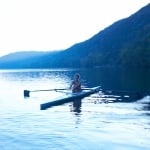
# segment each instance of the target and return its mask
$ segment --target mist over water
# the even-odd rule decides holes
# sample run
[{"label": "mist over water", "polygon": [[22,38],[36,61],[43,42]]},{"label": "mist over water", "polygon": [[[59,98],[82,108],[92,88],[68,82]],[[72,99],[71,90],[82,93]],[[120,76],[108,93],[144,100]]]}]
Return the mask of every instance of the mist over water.
[{"label": "mist over water", "polygon": [[[149,94],[150,86],[150,72],[146,70],[132,70],[128,71],[119,69],[107,68],[100,68],[98,69],[60,69],[38,70],[1,70],[0,74],[0,148],[4,150],[14,149],[18,150],[33,149],[39,150],[46,149],[58,149],[71,150],[78,149],[85,150],[110,149],[115,150],[117,149],[146,150],[150,149],[150,135],[148,134],[150,130],[150,98]],[[35,90],[59,88],[68,88],[74,75],[76,72],[80,73],[82,84],[86,87],[92,87],[100,85],[101,87],[101,91],[83,99],[61,105],[44,110],[40,110],[40,104],[66,95],[65,93],[52,91],[42,92],[31,92],[29,98],[24,98],[23,93],[24,90]],[[140,93],[140,97],[136,93]]]}]

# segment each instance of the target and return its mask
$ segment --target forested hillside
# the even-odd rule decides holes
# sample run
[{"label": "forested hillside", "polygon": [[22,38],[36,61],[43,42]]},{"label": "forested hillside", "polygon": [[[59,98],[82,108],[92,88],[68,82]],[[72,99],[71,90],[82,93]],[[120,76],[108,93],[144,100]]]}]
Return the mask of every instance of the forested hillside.
[{"label": "forested hillside", "polygon": [[[0,68],[39,68],[74,67],[91,67],[110,66],[133,67],[150,67],[150,4],[147,5],[134,14],[127,18],[118,21],[114,23],[110,26],[101,31],[89,39],[83,42],[78,43],[67,49],[62,51],[56,52],[48,52],[42,53],[32,52],[32,56],[28,53],[19,53],[20,56],[17,56],[17,53],[11,54],[7,56],[0,58]],[[22,58],[21,54],[27,56]],[[10,58],[11,55],[11,60]]]},{"label": "forested hillside", "polygon": [[146,26],[138,32],[133,42],[131,43],[127,46],[121,50],[120,61],[123,66],[128,66],[139,67],[143,67],[145,68],[150,67],[150,24]]}]

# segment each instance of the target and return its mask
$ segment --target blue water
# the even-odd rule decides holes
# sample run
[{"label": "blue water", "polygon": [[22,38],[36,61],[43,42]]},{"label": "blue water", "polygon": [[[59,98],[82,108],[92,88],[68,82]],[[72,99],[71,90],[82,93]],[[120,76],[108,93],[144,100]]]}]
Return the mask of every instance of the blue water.
[{"label": "blue water", "polygon": [[[82,78],[81,78],[83,85],[89,87],[101,85],[102,89],[106,88],[110,90],[115,89],[128,90],[142,89],[146,90],[149,85],[144,86],[141,81],[135,79],[132,83],[128,75],[127,78],[121,78],[124,76],[117,72],[118,76],[115,78],[114,73],[110,75],[107,71],[101,70],[94,70],[89,72],[89,70],[63,69],[53,69],[49,70],[1,70],[0,73],[0,149],[3,150],[43,150],[47,149],[54,150],[75,150],[73,149],[82,150],[109,150],[107,149],[116,150],[150,150],[150,99],[149,95],[145,95],[144,97],[139,99],[131,96],[130,93],[124,93],[124,98],[120,97],[122,94],[110,93],[110,94],[102,92],[94,94],[81,100],[53,107],[46,110],[40,110],[40,104],[46,101],[49,101],[62,96],[66,93],[50,91],[52,92],[31,92],[29,98],[24,98],[23,93],[24,90],[30,90],[58,88],[68,88],[75,72],[79,72]],[[106,80],[108,76],[110,82],[113,77],[110,87],[107,82]],[[128,89],[126,87],[130,84]]]}]

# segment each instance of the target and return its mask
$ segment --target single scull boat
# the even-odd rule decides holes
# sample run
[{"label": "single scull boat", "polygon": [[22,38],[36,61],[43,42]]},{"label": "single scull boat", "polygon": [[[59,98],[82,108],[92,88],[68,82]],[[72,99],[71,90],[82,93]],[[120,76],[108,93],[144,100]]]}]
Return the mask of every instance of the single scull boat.
[{"label": "single scull boat", "polygon": [[41,110],[44,110],[53,106],[61,105],[65,103],[73,101],[77,99],[81,99],[85,97],[95,93],[99,91],[100,90],[100,86],[96,86],[98,87],[89,88],[88,90],[84,90],[80,91],[81,92],[67,94],[66,97],[61,98],[57,99],[56,99],[53,101],[48,102],[44,103],[41,104],[40,107]]}]

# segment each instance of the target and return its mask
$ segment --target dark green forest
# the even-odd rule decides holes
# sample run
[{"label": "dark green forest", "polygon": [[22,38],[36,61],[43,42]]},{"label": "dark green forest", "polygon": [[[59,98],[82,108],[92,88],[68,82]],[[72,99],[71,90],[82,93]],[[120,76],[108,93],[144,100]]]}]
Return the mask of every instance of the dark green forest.
[{"label": "dark green forest", "polygon": [[129,66],[140,67],[150,67],[150,25],[149,25],[147,26],[146,26],[140,31],[139,32],[135,38],[133,42],[134,43],[129,44],[126,48],[122,49],[121,53],[120,58],[121,61],[120,61],[123,66],[127,66],[131,65]]},{"label": "dark green forest", "polygon": [[115,67],[123,67],[127,68],[132,67],[137,68],[150,68],[150,3],[148,5],[142,8],[137,12],[126,18],[118,21],[101,31],[89,39],[80,43],[78,43],[65,50],[63,50],[52,52],[38,52],[34,51],[28,52],[19,52],[7,55],[0,58],[0,67],[1,69],[37,68],[65,68],[69,67],[73,68],[78,67],[100,67],[104,66]]}]

